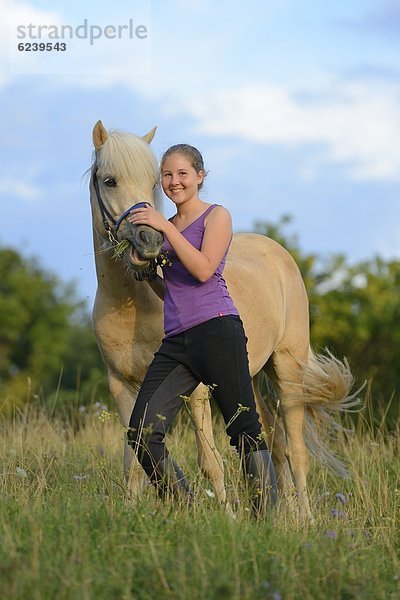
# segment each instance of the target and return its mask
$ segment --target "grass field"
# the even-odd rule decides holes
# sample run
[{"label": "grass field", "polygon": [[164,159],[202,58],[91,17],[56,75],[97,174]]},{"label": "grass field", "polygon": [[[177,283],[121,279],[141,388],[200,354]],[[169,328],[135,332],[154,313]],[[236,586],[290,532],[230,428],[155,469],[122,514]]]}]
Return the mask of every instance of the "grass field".
[{"label": "grass field", "polygon": [[370,434],[363,428],[345,441],[338,442],[338,451],[350,461],[350,478],[343,482],[312,461],[309,480],[311,503],[315,518],[314,526],[301,526],[283,504],[271,517],[262,522],[256,522],[249,511],[236,457],[218,423],[216,427],[218,445],[225,458],[228,493],[237,514],[236,521],[231,520],[216,503],[197,467],[194,434],[186,418],[182,417],[169,439],[168,447],[187,474],[197,496],[192,508],[159,500],[151,487],[146,486],[142,498],[134,504],[126,495],[122,474],[122,441],[124,433],[115,414],[93,410],[87,415],[79,415],[80,426],[68,424],[39,410],[28,409],[0,423],[0,448],[2,467],[0,486],[0,595],[1,599],[196,599],[400,599],[400,542],[399,519],[400,495],[400,434]]}]

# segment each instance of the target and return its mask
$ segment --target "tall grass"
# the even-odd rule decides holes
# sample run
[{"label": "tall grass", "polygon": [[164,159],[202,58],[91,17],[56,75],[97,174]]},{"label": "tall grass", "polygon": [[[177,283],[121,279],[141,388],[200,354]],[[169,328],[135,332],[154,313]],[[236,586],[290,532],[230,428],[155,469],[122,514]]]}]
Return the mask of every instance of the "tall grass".
[{"label": "tall grass", "polygon": [[0,449],[2,468],[0,487],[0,597],[6,599],[163,599],[353,599],[396,599],[400,597],[399,520],[400,492],[399,472],[400,460],[400,432],[386,433],[383,426],[378,436],[359,424],[354,434],[339,439],[337,450],[350,462],[350,479],[339,480],[315,463],[311,462],[309,489],[315,525],[303,526],[283,504],[263,522],[253,520],[239,471],[238,459],[228,443],[219,421],[215,425],[219,448],[225,457],[226,477],[229,497],[237,515],[235,522],[218,506],[197,466],[194,434],[186,417],[182,417],[168,440],[168,447],[187,474],[195,492],[195,503],[190,507],[158,499],[150,485],[145,485],[142,497],[134,502],[126,493],[122,473],[122,443],[124,432],[116,415],[92,410],[76,419],[73,425],[44,411],[27,407],[13,417],[0,422]]}]

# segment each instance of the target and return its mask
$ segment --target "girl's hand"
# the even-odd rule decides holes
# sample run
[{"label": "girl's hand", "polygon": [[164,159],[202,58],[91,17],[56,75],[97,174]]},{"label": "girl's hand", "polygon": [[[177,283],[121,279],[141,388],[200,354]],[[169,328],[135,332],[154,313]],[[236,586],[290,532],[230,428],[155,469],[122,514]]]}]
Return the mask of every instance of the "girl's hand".
[{"label": "girl's hand", "polygon": [[144,207],[132,210],[127,218],[128,222],[137,225],[146,225],[151,227],[163,233],[170,223],[166,218],[153,208],[149,206],[150,207]]}]

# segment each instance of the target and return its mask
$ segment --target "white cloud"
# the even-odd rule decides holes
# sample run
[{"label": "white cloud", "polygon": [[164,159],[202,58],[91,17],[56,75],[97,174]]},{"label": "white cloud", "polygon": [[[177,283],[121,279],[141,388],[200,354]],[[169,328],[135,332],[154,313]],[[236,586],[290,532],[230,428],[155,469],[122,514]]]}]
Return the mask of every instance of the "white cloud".
[{"label": "white cloud", "polygon": [[[311,159],[308,151],[299,167],[299,176],[306,181],[316,177],[322,164],[341,164],[351,179],[361,181],[400,180],[400,87],[398,83],[373,79],[339,84],[331,81],[329,73],[319,71],[318,82],[315,77],[306,90],[295,89],[288,84],[276,84],[263,81],[247,81],[244,74],[240,86],[219,83],[212,73],[225,72],[224,82],[231,82],[233,70],[228,58],[224,58],[224,43],[231,32],[229,23],[225,33],[219,28],[204,31],[204,35],[196,35],[196,44],[190,37],[190,28],[168,37],[154,24],[152,34],[155,59],[151,73],[144,64],[144,74],[139,77],[129,73],[128,63],[135,64],[129,52],[121,52],[118,43],[111,46],[100,45],[92,74],[81,76],[78,67],[81,61],[72,62],[74,74],[59,79],[55,76],[48,85],[67,85],[105,89],[124,84],[125,89],[157,103],[166,117],[180,114],[190,118],[196,131],[213,136],[235,137],[239,140],[301,148],[307,145],[315,148]],[[0,9],[6,16],[1,28],[20,20],[45,23],[60,23],[61,16],[54,12],[39,11],[26,3],[0,1]],[[198,0],[175,0],[175,4],[200,10]],[[0,62],[0,85],[5,85],[7,76],[2,71]],[[102,77],[95,74],[100,65],[103,70]],[[204,66],[212,63],[215,68],[210,71]],[[90,59],[88,54],[86,68],[90,72]],[[183,53],[182,48],[191,48]]]},{"label": "white cloud", "polygon": [[25,165],[23,173],[21,173],[21,169],[16,165],[8,167],[7,175],[2,177],[0,181],[0,197],[3,197],[11,201],[15,199],[20,200],[29,204],[43,199],[45,195],[45,190],[35,182],[42,177],[46,169],[46,164],[38,162],[33,162]]},{"label": "white cloud", "polygon": [[[348,175],[355,180],[380,180],[400,178],[400,109],[398,101],[399,87],[380,85],[378,89],[371,84],[345,84],[341,90],[314,90],[313,101],[298,100],[298,95],[281,86],[262,84],[248,84],[240,88],[222,89],[194,97],[173,105],[176,112],[184,111],[193,118],[196,131],[217,136],[232,136],[254,142],[291,146],[309,144],[323,145],[318,158],[321,162],[335,162],[347,165]],[[308,165],[306,172],[311,173],[313,169]]]},{"label": "white cloud", "polygon": [[0,0],[0,11],[1,17],[0,34],[0,85],[6,85],[11,79],[9,58],[10,56],[10,49],[17,45],[16,26],[21,23],[39,23],[45,25],[56,24],[60,24],[60,19],[56,12],[40,10],[27,3],[7,0]]},{"label": "white cloud", "polygon": [[0,196],[4,196],[10,199],[17,199],[29,202],[33,202],[42,197],[43,192],[40,187],[29,181],[25,181],[10,179],[2,179],[0,186]]},{"label": "white cloud", "polygon": [[36,8],[29,3],[23,2],[4,0],[0,0],[0,8],[2,16],[2,27],[7,28],[11,28],[16,24],[27,21],[28,22],[36,22],[47,25],[52,24],[57,24],[59,21],[59,17],[57,13],[53,11],[44,11]]}]

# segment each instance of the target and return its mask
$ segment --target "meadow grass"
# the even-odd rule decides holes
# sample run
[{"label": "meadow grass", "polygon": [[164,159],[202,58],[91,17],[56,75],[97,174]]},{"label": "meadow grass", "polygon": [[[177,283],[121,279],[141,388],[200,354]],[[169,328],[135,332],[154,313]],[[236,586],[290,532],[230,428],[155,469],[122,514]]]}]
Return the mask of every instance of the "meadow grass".
[{"label": "meadow grass", "polygon": [[122,473],[122,443],[124,432],[116,415],[93,410],[75,421],[74,426],[41,410],[28,408],[0,423],[0,451],[2,462],[0,489],[0,598],[5,599],[190,599],[389,599],[400,599],[399,520],[400,492],[400,433],[370,433],[363,427],[338,442],[337,451],[350,461],[350,479],[341,481],[312,460],[309,479],[310,498],[315,520],[314,526],[302,525],[284,503],[265,521],[254,521],[240,474],[239,463],[218,420],[215,427],[218,446],[224,457],[228,495],[237,515],[235,522],[218,506],[197,466],[194,433],[184,414],[168,439],[168,447],[188,476],[195,492],[195,501],[190,508],[173,501],[158,499],[152,487],[145,484],[141,499],[134,501],[127,495]]}]

